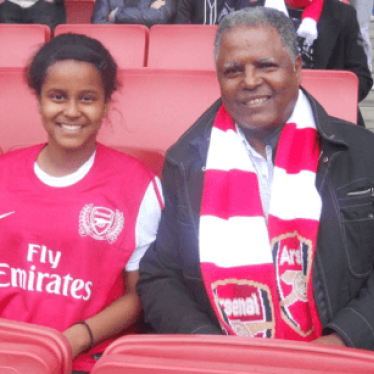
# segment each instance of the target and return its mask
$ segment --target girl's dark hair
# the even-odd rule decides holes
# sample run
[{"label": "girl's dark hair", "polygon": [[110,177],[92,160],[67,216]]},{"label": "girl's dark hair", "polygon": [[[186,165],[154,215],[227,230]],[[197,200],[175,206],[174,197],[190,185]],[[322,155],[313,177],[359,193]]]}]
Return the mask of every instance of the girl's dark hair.
[{"label": "girl's dark hair", "polygon": [[105,100],[108,101],[111,97],[112,93],[116,90],[118,85],[117,78],[117,65],[113,58],[106,48],[97,40],[84,35],[79,34],[67,33],[55,37],[48,43],[40,48],[31,61],[27,73],[27,79],[29,87],[40,97],[42,86],[45,81],[48,68],[56,62],[66,60],[73,60],[91,63],[100,72],[101,79],[105,94]]}]

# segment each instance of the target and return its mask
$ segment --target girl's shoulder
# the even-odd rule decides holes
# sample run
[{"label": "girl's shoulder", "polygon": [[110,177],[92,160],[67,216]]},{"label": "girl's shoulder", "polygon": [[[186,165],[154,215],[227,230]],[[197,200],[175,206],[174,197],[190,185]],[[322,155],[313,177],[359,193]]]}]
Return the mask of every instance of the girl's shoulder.
[{"label": "girl's shoulder", "polygon": [[29,159],[34,157],[36,159],[37,156],[41,150],[45,145],[46,144],[39,144],[37,145],[25,147],[20,147],[16,149],[9,151],[5,153],[0,156],[0,163],[3,167],[6,165],[11,165],[21,163],[24,165]]}]

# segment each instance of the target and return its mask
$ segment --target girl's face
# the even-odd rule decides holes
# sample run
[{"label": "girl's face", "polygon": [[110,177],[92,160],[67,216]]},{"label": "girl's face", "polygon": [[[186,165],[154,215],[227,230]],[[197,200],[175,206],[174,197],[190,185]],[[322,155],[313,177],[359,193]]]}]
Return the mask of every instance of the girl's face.
[{"label": "girl's face", "polygon": [[90,63],[72,60],[57,61],[47,69],[45,82],[42,87],[40,96],[38,99],[38,107],[42,120],[44,126],[49,136],[49,147],[55,147],[66,151],[73,150],[86,149],[92,147],[92,151],[94,150],[97,133],[100,128],[102,120],[106,115],[109,107],[109,101],[105,103],[105,94],[100,75],[94,66]]}]

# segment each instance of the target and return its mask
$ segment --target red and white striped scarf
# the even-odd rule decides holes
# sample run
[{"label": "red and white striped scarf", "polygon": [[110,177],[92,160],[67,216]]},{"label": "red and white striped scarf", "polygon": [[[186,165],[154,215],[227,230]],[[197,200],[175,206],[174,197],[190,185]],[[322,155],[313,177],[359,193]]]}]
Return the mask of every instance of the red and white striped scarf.
[{"label": "red and white striped scarf", "polygon": [[229,334],[257,337],[270,337],[286,339],[311,341],[321,335],[321,326],[313,296],[311,275],[322,203],[315,186],[315,181],[319,155],[319,145],[316,128],[310,106],[304,94],[299,90],[299,97],[292,115],[282,130],[276,154],[270,204],[267,224],[263,212],[256,172],[232,119],[223,106],[219,109],[212,129],[210,146],[208,151],[201,210],[199,244],[201,268],[206,290],[223,330]]}]

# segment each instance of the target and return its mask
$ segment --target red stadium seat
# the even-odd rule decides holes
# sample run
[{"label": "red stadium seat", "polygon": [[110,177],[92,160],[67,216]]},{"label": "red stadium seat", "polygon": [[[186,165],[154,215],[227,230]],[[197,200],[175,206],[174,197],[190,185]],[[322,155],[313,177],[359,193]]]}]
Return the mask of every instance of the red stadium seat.
[{"label": "red stadium seat", "polygon": [[[144,68],[138,69],[119,70],[119,78],[123,87],[113,95],[108,123],[104,123],[98,137],[102,143],[124,151],[142,159],[144,163],[159,175],[161,170],[163,161],[163,154],[194,121],[202,114],[204,110],[218,98],[219,94],[218,85],[213,71],[204,72],[194,71],[170,71],[164,70],[158,71],[151,69]],[[37,100],[26,85],[22,69],[0,69],[0,132],[1,146],[7,151],[24,146],[45,142],[47,137],[37,110]],[[19,109],[22,104],[22,110]]]},{"label": "red stadium seat", "polygon": [[370,351],[291,341],[267,339],[250,339],[243,337],[225,336],[179,335],[137,335],[121,337],[109,346],[100,360],[94,367],[91,374],[214,374],[232,373],[251,374],[259,373],[276,374],[324,374],[328,373],[351,374],[366,374],[373,373],[374,363],[374,353]]},{"label": "red stadium seat", "polygon": [[67,21],[68,24],[73,24],[82,23],[86,24],[91,22],[91,15],[92,17],[95,1],[95,0],[67,0],[63,3],[65,4]]},{"label": "red stadium seat", "polygon": [[[56,27],[55,31],[55,35],[71,32],[74,33],[84,34],[97,39],[102,42],[113,56],[120,68],[135,68],[145,66],[146,51],[148,46],[148,37],[149,31],[147,27],[143,25],[117,25],[89,24],[63,24]],[[81,2],[76,0],[68,0],[75,2]]]},{"label": "red stadium seat", "polygon": [[[140,68],[119,70],[119,76],[122,86],[113,96],[107,123],[104,123],[99,133],[98,140],[105,144],[125,151],[139,157],[159,175],[164,153],[220,95],[218,83],[214,71],[176,70]],[[42,125],[37,108],[37,100],[26,85],[23,69],[18,68],[0,68],[0,143],[5,152],[14,147],[35,144],[47,141],[47,135]],[[302,74],[302,84],[319,100],[329,113],[338,117],[355,122],[357,111],[357,79],[354,74],[347,72],[304,70]]]},{"label": "red stadium seat", "polygon": [[46,25],[32,24],[0,24],[0,67],[26,67],[29,60],[35,53],[41,45],[50,40],[51,36],[51,31]]},{"label": "red stadium seat", "polygon": [[152,68],[183,69],[187,69],[214,70],[215,68],[213,53],[214,40],[217,29],[217,25],[156,25],[150,28],[150,34],[148,58],[147,66]]},{"label": "red stadium seat", "polygon": [[219,96],[219,89],[214,71],[160,70],[145,68],[142,69],[133,69],[121,70],[119,76],[122,86],[120,90],[113,95],[109,116],[110,124],[102,126],[99,135],[99,140],[106,144],[114,146],[121,146],[155,150],[164,153]]},{"label": "red stadium seat", "polygon": [[0,143],[6,153],[11,146],[22,144],[37,144],[47,141],[47,135],[42,125],[40,116],[38,111],[36,98],[27,86],[25,79],[24,69],[18,68],[0,68]]},{"label": "red stadium seat", "polygon": [[1,318],[0,321],[0,374],[71,374],[71,367],[72,353],[69,344],[64,335],[56,330],[49,328],[26,323],[6,320]]},{"label": "red stadium seat", "polygon": [[146,149],[148,148],[144,148],[126,147],[116,146],[111,148],[113,148],[117,150],[137,158],[141,160],[144,164],[146,166],[151,170],[157,175],[161,177],[162,173],[162,169],[164,161],[164,153],[156,150]]},{"label": "red stadium seat", "polygon": [[358,86],[359,84],[357,76],[353,73],[348,71],[326,70],[314,70],[302,69],[302,86],[319,101],[326,111],[331,115],[356,124],[357,122],[358,98]]}]

